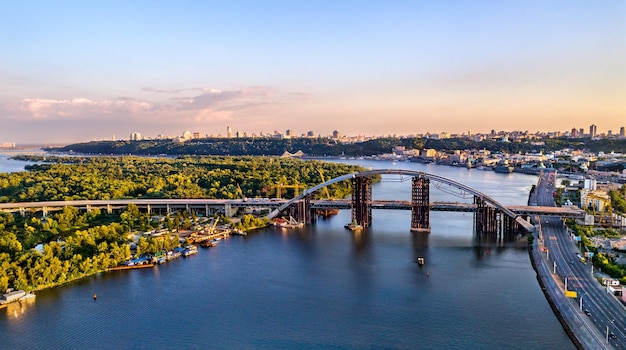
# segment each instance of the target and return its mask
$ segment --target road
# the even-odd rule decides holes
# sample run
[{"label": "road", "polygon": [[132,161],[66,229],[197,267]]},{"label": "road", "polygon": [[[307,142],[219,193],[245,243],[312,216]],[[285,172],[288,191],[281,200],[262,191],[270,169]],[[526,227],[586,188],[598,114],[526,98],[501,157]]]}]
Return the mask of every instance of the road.
[{"label": "road", "polygon": [[[604,346],[617,349],[626,349],[626,310],[619,301],[602,287],[593,276],[591,263],[581,262],[579,256],[580,252],[576,241],[571,237],[561,219],[552,217],[541,217],[541,232],[544,246],[549,250],[542,255],[548,258],[549,264],[556,273],[564,288],[566,283],[567,290],[577,292],[578,298],[567,298],[577,310],[574,319],[580,319],[584,321],[575,325],[570,325],[574,332],[583,324],[593,325],[597,330],[593,336]],[[540,177],[536,190],[536,204],[544,206],[554,206],[553,193],[555,189],[555,173],[549,172]]]}]

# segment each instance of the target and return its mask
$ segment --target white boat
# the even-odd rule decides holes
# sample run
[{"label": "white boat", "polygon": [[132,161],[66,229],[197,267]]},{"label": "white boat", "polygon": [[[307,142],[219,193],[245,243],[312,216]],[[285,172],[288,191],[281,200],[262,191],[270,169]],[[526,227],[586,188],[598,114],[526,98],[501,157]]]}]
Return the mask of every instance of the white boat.
[{"label": "white boat", "polygon": [[18,299],[19,301],[23,301],[33,299],[37,296],[34,293],[30,292],[28,292],[28,293]]}]

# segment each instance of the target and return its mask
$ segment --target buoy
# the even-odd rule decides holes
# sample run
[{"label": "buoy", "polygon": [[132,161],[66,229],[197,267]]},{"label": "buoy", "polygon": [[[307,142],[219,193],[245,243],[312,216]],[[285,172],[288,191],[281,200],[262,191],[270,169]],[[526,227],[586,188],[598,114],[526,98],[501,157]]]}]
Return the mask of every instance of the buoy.
[{"label": "buoy", "polygon": [[93,299],[96,300],[97,299],[97,295],[95,292],[93,295]]}]

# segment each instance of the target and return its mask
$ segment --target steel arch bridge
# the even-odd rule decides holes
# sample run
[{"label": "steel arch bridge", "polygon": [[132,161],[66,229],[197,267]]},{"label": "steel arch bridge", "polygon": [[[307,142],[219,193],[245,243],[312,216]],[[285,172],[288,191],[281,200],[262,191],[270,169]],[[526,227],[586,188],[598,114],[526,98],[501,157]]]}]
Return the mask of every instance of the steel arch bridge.
[{"label": "steel arch bridge", "polygon": [[528,231],[532,231],[534,226],[517,214],[486,194],[461,183],[438,175],[417,171],[401,169],[376,169],[360,172],[351,173],[334,178],[305,190],[298,196],[286,202],[268,215],[268,219],[272,219],[288,208],[302,221],[310,221],[312,216],[309,212],[311,194],[329,185],[348,180],[352,181],[352,220],[364,227],[368,227],[371,222],[371,185],[373,177],[379,175],[397,175],[411,177],[413,182],[412,187],[412,215],[411,230],[430,232],[429,201],[429,190],[431,181],[436,182],[439,189],[441,184],[457,189],[464,196],[470,193],[474,198],[474,203],[477,207],[474,221],[477,230],[483,232],[502,232],[516,230],[521,227]]}]

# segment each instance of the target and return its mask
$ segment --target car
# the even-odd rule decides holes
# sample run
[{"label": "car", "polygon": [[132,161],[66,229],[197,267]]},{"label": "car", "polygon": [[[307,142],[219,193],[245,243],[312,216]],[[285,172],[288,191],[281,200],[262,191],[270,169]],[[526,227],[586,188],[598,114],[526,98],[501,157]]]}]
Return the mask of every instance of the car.
[{"label": "car", "polygon": [[588,309],[584,309],[586,310],[584,311],[587,316],[590,316],[591,314],[589,310]]},{"label": "car", "polygon": [[611,339],[616,339],[616,335],[614,333],[610,333],[609,336]]}]

